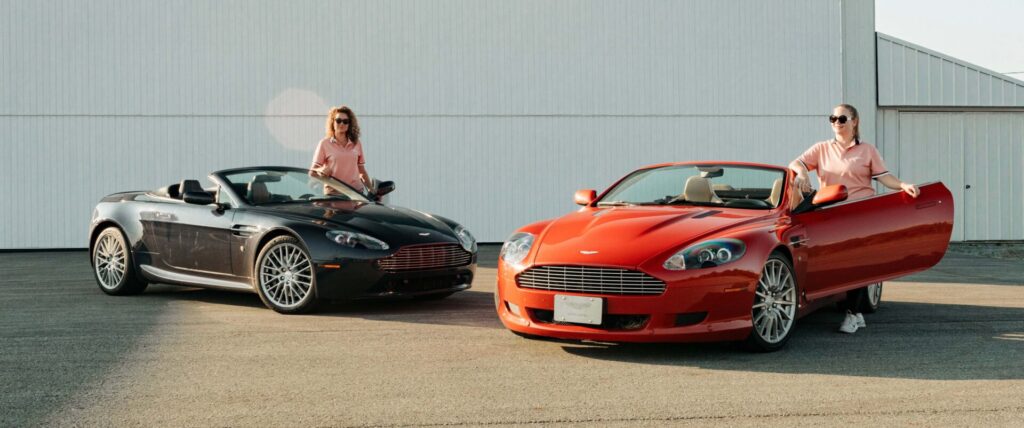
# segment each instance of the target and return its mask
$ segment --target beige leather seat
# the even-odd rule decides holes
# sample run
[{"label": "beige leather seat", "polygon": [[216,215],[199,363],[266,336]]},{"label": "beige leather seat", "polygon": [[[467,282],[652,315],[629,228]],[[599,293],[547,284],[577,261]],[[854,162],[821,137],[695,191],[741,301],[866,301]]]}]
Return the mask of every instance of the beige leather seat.
[{"label": "beige leather seat", "polygon": [[783,183],[783,179],[780,178],[775,180],[772,187],[771,193],[767,201],[773,207],[777,207],[780,202],[782,194]]},{"label": "beige leather seat", "polygon": [[682,199],[693,202],[706,203],[722,203],[722,200],[715,195],[710,184],[709,180],[699,176],[693,176],[688,178],[685,184]]}]

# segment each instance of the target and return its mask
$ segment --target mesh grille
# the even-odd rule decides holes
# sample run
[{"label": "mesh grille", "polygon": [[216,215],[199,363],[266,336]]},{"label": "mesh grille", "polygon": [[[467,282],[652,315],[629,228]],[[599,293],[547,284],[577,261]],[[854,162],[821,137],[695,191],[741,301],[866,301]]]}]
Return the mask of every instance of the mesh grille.
[{"label": "mesh grille", "polygon": [[377,260],[376,264],[380,270],[391,272],[415,270],[425,270],[464,266],[469,264],[472,260],[472,254],[466,251],[458,244],[430,244],[401,247],[399,251],[389,257]]},{"label": "mesh grille", "polygon": [[666,286],[664,282],[641,272],[623,269],[582,266],[540,266],[527,269],[518,275],[516,279],[518,287],[546,290],[596,294],[621,295],[657,295],[663,293]]}]

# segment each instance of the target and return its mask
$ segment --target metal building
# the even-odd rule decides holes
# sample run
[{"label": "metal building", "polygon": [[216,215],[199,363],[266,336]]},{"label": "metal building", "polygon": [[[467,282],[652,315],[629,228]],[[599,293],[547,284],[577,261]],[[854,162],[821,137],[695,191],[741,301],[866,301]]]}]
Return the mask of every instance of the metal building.
[{"label": "metal building", "polygon": [[[481,2],[467,0],[235,2],[77,1],[27,2],[0,0],[0,144],[4,186],[0,186],[0,249],[84,248],[91,207],[104,195],[121,190],[152,189],[219,169],[248,165],[308,165],[330,105],[350,104],[360,118],[370,174],[399,184],[391,202],[460,220],[484,242],[501,242],[516,226],[572,211],[572,192],[579,188],[602,188],[638,166],[671,160],[729,159],[784,164],[811,145],[832,135],[824,118],[838,101],[859,107],[865,139],[875,141],[875,119],[882,125],[878,141],[888,157],[918,142],[914,134],[902,135],[917,114],[879,94],[895,81],[877,77],[873,1],[834,0],[631,2],[600,0]],[[976,235],[959,229],[958,239],[1021,239],[1019,224]],[[945,179],[901,156],[898,164],[910,180]],[[902,122],[898,133],[890,135],[890,115]]]},{"label": "metal building", "polygon": [[1024,240],[1024,137],[1024,82],[1006,76],[893,37],[879,33],[877,37],[878,72],[878,145],[889,166],[905,181],[914,182],[941,180],[951,189],[955,202],[953,241],[994,240]]}]

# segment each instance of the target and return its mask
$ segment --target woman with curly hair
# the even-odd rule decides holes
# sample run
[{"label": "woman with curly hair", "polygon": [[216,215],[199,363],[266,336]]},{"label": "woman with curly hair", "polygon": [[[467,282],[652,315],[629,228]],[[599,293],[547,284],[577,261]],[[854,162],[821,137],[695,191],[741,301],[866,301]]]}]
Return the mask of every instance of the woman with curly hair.
[{"label": "woman with curly hair", "polygon": [[329,112],[325,127],[326,135],[318,144],[314,153],[311,169],[311,175],[323,177],[331,177],[348,185],[360,192],[366,194],[372,191],[372,181],[365,168],[365,160],[360,139],[360,130],[357,118],[351,108],[347,106],[333,107]]}]

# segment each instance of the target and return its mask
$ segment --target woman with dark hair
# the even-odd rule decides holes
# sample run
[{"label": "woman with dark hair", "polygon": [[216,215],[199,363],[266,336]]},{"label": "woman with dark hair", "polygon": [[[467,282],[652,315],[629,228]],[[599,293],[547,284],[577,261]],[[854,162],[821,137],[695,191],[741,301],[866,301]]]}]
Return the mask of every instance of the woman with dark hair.
[{"label": "woman with dark hair", "polygon": [[[311,175],[334,178],[364,193],[372,192],[372,181],[365,168],[365,160],[360,139],[360,130],[357,118],[352,110],[347,106],[333,107],[327,116],[325,128],[325,136],[318,144],[312,160]],[[327,193],[334,192],[328,188]]]},{"label": "woman with dark hair", "polygon": [[[789,164],[789,168],[795,172],[794,186],[802,192],[809,192],[811,188],[809,172],[816,170],[820,187],[840,184],[846,186],[849,200],[866,198],[875,195],[871,180],[876,180],[886,187],[895,190],[900,190],[915,198],[920,194],[917,185],[902,182],[886,168],[879,152],[875,147],[860,140],[859,129],[859,115],[856,109],[848,104],[840,104],[834,108],[829,120],[835,136],[831,140],[818,142]],[[866,326],[863,315],[857,311],[860,302],[851,302],[839,331],[846,333],[854,333],[858,328]],[[863,298],[863,293],[857,293],[858,298]]]}]

